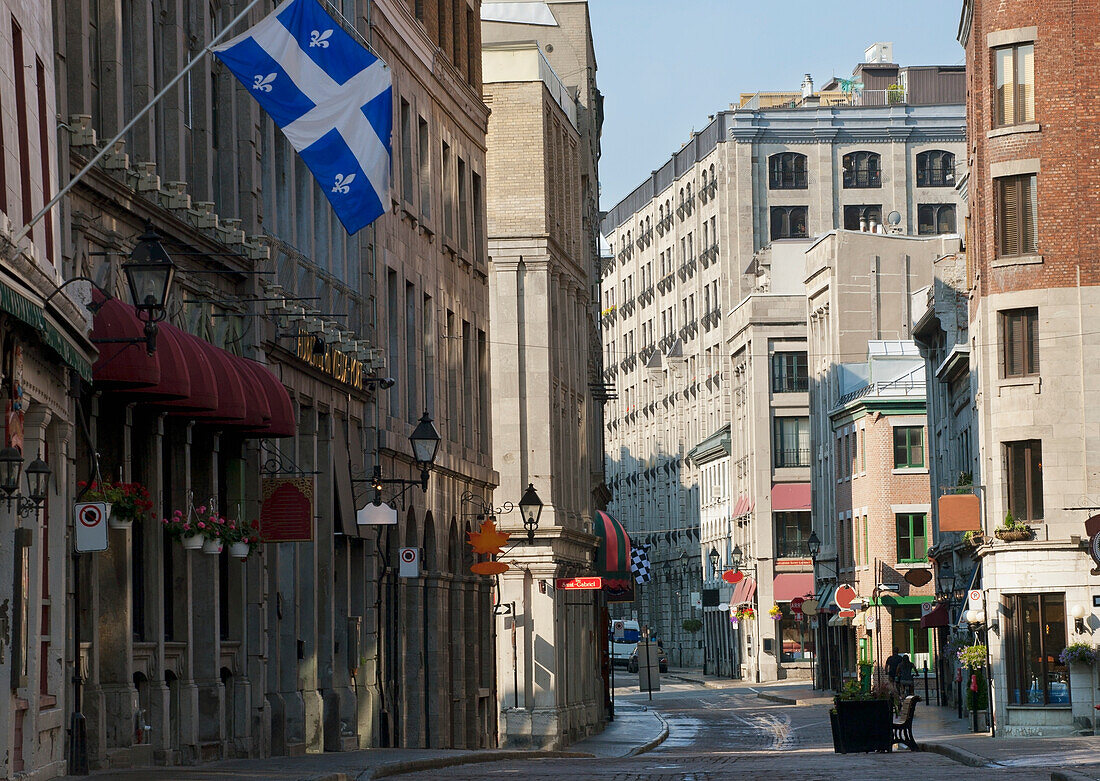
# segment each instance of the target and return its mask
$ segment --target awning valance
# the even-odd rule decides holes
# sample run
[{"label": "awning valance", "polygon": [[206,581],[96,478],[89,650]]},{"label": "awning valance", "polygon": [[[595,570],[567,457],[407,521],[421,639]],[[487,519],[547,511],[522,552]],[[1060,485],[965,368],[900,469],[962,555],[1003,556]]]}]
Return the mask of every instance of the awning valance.
[{"label": "awning valance", "polygon": [[936,627],[944,627],[948,626],[948,606],[946,602],[942,602],[927,613],[922,616],[920,622],[921,629]]},{"label": "awning valance", "polygon": [[629,536],[621,523],[607,512],[597,511],[594,521],[594,530],[599,542],[597,554],[597,573],[602,575],[629,574],[631,545]]},{"label": "awning valance", "polygon": [[812,573],[780,573],[775,576],[774,583],[774,598],[776,602],[788,602],[797,597],[805,597],[813,593],[814,577]]},{"label": "awning valance", "polygon": [[809,482],[803,483],[782,483],[774,484],[772,488],[772,511],[794,511],[803,510],[807,511],[811,509],[811,486]]},{"label": "awning valance", "polygon": [[89,382],[92,378],[91,364],[84,350],[76,346],[73,340],[51,315],[24,295],[15,290],[6,283],[0,282],[0,309],[12,315],[38,331],[42,341],[61,357],[66,364],[75,368],[82,378]]}]

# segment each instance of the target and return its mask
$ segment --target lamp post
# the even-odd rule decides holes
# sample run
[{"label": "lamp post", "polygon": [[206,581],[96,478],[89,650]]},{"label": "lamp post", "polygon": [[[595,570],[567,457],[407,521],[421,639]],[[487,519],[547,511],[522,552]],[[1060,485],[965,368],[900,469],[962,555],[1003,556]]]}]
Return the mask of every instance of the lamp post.
[{"label": "lamp post", "polygon": [[27,495],[18,494],[20,473],[22,472],[23,457],[19,450],[13,447],[0,448],[0,489],[10,511],[14,502],[19,517],[24,517],[43,508],[48,494],[48,482],[52,473],[49,467],[40,457],[36,457],[26,468]]},{"label": "lamp post", "polygon": [[[995,726],[993,716],[992,683],[988,641],[988,630],[986,626],[986,614],[983,608],[967,610],[963,616],[973,634],[976,643],[980,641],[985,645],[985,668],[984,672],[986,677],[987,710],[989,726],[991,731],[991,737],[995,737]],[[975,689],[974,706],[972,710],[972,727],[974,732],[978,732],[977,715],[977,690]]]},{"label": "lamp post", "polygon": [[543,509],[543,504],[532,483],[529,484],[519,502],[519,506],[529,544],[533,544],[534,538]]},{"label": "lamp post", "polygon": [[[825,650],[825,664],[816,666],[818,670],[823,672],[821,688],[825,689],[824,677],[828,676],[828,645],[825,627],[820,623],[823,619],[818,617],[818,647],[815,647],[815,658],[819,649]],[[812,530],[807,540],[807,548],[810,553],[814,580],[814,594],[818,591],[816,585],[816,573],[817,559],[823,543],[815,530]]]},{"label": "lamp post", "polygon": [[718,579],[718,570],[720,559],[720,554],[715,547],[712,547],[708,554],[708,558],[711,566],[712,579]]},{"label": "lamp post", "polygon": [[376,453],[374,469],[370,481],[375,491],[374,505],[382,505],[382,490],[385,485],[399,485],[404,487],[396,496],[402,496],[411,486],[419,486],[423,492],[427,491],[430,470],[436,457],[441,438],[426,410],[409,438],[415,462],[421,473],[419,480],[409,480],[397,478],[383,478],[380,463]]}]

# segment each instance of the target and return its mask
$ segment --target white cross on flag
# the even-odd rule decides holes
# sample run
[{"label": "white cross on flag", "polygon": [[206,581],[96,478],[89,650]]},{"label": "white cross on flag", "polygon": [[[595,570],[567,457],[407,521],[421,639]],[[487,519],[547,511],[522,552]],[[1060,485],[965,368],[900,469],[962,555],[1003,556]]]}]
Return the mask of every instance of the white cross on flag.
[{"label": "white cross on flag", "polygon": [[392,119],[392,77],[388,67],[344,30],[315,0],[285,0],[268,16],[241,35],[214,49],[215,53],[273,119],[311,171],[349,235],[379,218],[388,204]]}]

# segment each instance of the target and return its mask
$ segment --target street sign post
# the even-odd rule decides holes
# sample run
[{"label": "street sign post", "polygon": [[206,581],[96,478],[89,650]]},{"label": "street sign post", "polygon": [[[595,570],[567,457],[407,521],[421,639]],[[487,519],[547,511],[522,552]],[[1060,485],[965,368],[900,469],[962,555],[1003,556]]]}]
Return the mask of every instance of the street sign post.
[{"label": "street sign post", "polygon": [[602,588],[602,577],[590,577],[555,578],[555,588],[561,590],[598,590]]},{"label": "street sign post", "polygon": [[405,547],[400,549],[399,554],[399,567],[398,576],[404,578],[414,578],[419,577],[419,572],[420,552],[418,548],[410,547]]},{"label": "street sign post", "polygon": [[801,615],[803,611],[802,608],[804,601],[804,597],[793,597],[790,603],[791,611],[796,617]]},{"label": "street sign post", "polygon": [[108,546],[107,518],[110,512],[110,505],[102,502],[87,502],[74,504],[75,528],[75,549],[77,553],[107,550]]}]

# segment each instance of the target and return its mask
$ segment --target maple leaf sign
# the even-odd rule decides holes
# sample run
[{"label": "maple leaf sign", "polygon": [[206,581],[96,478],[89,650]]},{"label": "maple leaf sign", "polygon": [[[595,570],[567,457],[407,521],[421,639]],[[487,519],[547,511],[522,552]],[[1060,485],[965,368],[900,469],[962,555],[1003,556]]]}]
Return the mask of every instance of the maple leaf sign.
[{"label": "maple leaf sign", "polygon": [[[468,532],[468,541],[475,554],[498,554],[509,538],[509,534],[498,531],[494,520],[488,519],[481,524],[479,531],[475,532]],[[476,574],[493,575],[507,571],[508,565],[501,562],[491,561],[482,561],[471,565],[470,570]]]}]

